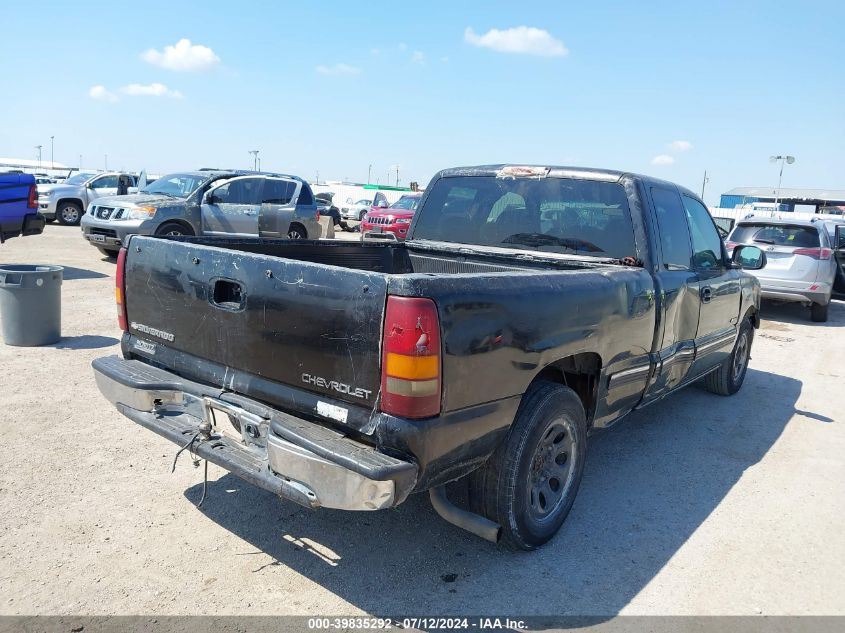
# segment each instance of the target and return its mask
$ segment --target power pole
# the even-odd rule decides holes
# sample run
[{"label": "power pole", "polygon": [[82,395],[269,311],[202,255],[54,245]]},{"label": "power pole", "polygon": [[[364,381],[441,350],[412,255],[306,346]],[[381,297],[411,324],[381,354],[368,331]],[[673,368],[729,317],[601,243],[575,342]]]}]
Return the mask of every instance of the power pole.
[{"label": "power pole", "polygon": [[253,155],[254,159],[254,162],[253,171],[258,171],[258,155],[260,150],[249,150],[248,153]]},{"label": "power pole", "polygon": [[705,187],[709,179],[707,175],[707,171],[705,169],[702,183],[701,196],[700,196],[703,202],[704,199],[704,195]]}]

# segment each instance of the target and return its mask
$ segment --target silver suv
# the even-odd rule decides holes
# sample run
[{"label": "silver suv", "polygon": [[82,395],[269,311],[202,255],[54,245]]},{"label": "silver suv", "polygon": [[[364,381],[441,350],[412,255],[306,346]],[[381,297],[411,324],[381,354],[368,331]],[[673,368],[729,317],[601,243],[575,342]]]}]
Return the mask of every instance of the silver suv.
[{"label": "silver suv", "polygon": [[768,261],[763,269],[749,272],[760,280],[762,297],[772,299],[802,303],[810,306],[812,321],[825,322],[828,318],[828,309],[838,268],[833,246],[824,222],[817,219],[780,219],[750,216],[738,222],[727,239],[726,245],[730,253],[737,245],[750,244],[763,249]]},{"label": "silver suv", "polygon": [[105,255],[115,256],[130,234],[155,235],[237,235],[271,237],[288,237],[292,239],[317,239],[322,236],[316,207],[309,184],[295,176],[228,170],[200,170],[170,174],[156,180],[137,194],[100,198],[90,205],[82,221],[83,237]]}]

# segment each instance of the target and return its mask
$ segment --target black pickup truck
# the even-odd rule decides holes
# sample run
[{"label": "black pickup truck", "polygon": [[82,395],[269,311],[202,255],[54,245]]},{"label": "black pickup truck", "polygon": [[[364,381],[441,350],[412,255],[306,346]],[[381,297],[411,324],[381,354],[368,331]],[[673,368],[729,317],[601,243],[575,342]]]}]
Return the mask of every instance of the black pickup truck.
[{"label": "black pickup truck", "polygon": [[[636,175],[603,170],[499,165],[445,170],[435,176],[424,194],[405,243],[296,242],[251,238],[161,238],[134,236],[119,256],[116,277],[123,357],[104,357],[93,362],[100,391],[128,418],[252,483],[308,507],[375,510],[399,505],[413,492],[429,491],[435,509],[446,519],[491,540],[528,550],[543,544],[559,529],[574,501],[585,462],[588,431],[604,427],[700,378],[712,393],[733,395],[743,383],[759,313],[759,283],[740,269],[765,266],[765,254],[754,246],[740,247],[730,260],[706,207],[693,193],[670,183]],[[445,484],[469,475],[469,509],[456,507],[445,495]]]}]

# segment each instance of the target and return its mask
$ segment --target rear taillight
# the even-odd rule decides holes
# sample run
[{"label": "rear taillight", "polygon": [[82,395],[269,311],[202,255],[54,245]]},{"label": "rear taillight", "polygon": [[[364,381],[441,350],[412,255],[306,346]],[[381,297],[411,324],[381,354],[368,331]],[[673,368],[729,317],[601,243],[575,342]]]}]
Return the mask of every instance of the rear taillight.
[{"label": "rear taillight", "polygon": [[127,252],[127,248],[121,248],[119,252],[117,260],[115,286],[115,298],[117,306],[117,310],[119,325],[120,329],[125,332],[128,331],[126,314],[125,295],[125,264]]},{"label": "rear taillight", "polygon": [[28,197],[27,208],[33,209],[37,209],[37,189],[36,185],[30,185],[29,190]]},{"label": "rear taillight", "polygon": [[386,413],[408,418],[422,418],[437,415],[440,411],[441,385],[440,355],[441,345],[438,314],[434,303],[431,299],[423,298],[388,296],[384,326],[381,389],[381,410]]},{"label": "rear taillight", "polygon": [[829,260],[832,255],[832,249],[821,247],[823,248],[798,248],[793,251],[793,255],[802,255],[811,257],[818,260]]}]

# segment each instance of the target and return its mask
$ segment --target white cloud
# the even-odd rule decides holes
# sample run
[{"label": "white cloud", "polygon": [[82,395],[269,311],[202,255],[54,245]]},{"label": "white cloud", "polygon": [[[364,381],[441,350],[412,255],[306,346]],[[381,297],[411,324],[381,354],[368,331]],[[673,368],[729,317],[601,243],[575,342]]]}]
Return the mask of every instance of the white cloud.
[{"label": "white cloud", "polygon": [[221,61],[211,48],[199,44],[193,45],[189,39],[183,38],[174,45],[165,46],[163,53],[154,49],[150,49],[141,54],[141,58],[148,63],[170,70],[181,71],[201,71],[209,69]]},{"label": "white cloud", "polygon": [[674,164],[675,160],[672,156],[665,154],[661,154],[656,156],[651,160],[651,165],[666,166]]},{"label": "white cloud", "polygon": [[694,147],[690,142],[682,140],[677,140],[668,144],[668,147],[672,150],[678,152],[684,152],[688,151]]},{"label": "white cloud", "polygon": [[89,89],[89,96],[93,99],[110,102],[116,102],[118,99],[117,95],[111,92],[101,85],[95,85]]},{"label": "white cloud", "polygon": [[327,75],[356,75],[361,73],[361,69],[353,66],[342,63],[339,63],[332,66],[318,65],[315,70],[320,74]]},{"label": "white cloud", "polygon": [[412,54],[411,61],[419,64],[423,64],[425,60],[425,54],[421,51],[414,51]]},{"label": "white cloud", "polygon": [[165,85],[160,83],[154,83],[147,85],[133,83],[121,88],[120,92],[129,96],[142,96],[167,97],[180,99],[184,96],[178,91],[170,89]]},{"label": "white cloud", "polygon": [[548,57],[565,56],[569,52],[561,40],[554,37],[546,30],[527,26],[521,26],[503,30],[493,29],[482,35],[477,34],[472,27],[467,27],[464,34],[464,40],[468,43],[478,47],[489,48],[498,52],[534,55]]}]

